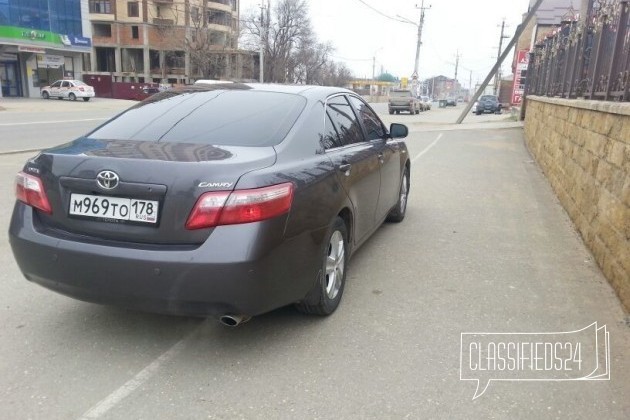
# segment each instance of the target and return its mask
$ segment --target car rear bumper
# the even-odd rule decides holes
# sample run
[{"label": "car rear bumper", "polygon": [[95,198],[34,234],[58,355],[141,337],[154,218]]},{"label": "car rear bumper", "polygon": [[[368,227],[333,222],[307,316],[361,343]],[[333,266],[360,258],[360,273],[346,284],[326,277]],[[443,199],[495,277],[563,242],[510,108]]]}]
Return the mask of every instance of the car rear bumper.
[{"label": "car rear bumper", "polygon": [[77,97],[81,98],[88,97],[90,98],[95,97],[95,92],[88,92],[74,91],[71,93],[74,93]]},{"label": "car rear bumper", "polygon": [[62,294],[85,301],[114,305],[145,311],[179,315],[214,316],[225,314],[257,315],[302,299],[314,285],[321,260],[321,243],[326,231],[310,232],[288,240],[272,232],[283,232],[285,217],[258,223],[217,227],[204,244],[185,248],[172,246],[126,247],[71,241],[40,232],[34,227],[33,218],[37,216],[30,207],[18,204],[14,212],[9,232],[9,239],[17,263],[27,279]]},{"label": "car rear bumper", "polygon": [[413,106],[408,104],[402,105],[393,104],[389,104],[388,107],[393,110],[409,110],[414,107]]}]

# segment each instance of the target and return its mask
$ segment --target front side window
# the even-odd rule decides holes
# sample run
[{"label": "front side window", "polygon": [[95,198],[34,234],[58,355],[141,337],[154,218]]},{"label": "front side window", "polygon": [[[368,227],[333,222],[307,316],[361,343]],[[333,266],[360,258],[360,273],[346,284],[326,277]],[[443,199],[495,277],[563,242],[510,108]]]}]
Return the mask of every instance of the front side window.
[{"label": "front side window", "polygon": [[341,95],[329,99],[327,102],[327,112],[339,134],[342,145],[346,145],[360,142],[364,140],[358,120],[352,108],[348,102],[345,96]]},{"label": "front side window", "polygon": [[380,120],[372,110],[368,106],[365,102],[358,98],[353,96],[349,96],[349,100],[358,111],[366,131],[367,135],[367,140],[373,140],[385,138],[385,131]]},{"label": "front side window", "polygon": [[131,1],[127,3],[128,9],[128,17],[139,17],[139,5],[137,1]]},{"label": "front side window", "polygon": [[61,81],[57,81],[51,85],[51,88],[57,88],[61,86]]}]

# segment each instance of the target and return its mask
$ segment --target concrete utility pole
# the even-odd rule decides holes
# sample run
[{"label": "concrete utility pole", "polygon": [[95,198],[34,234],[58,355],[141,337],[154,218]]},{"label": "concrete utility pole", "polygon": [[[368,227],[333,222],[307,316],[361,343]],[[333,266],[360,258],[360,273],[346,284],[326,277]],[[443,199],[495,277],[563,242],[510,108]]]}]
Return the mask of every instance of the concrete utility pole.
[{"label": "concrete utility pole", "polygon": [[457,50],[456,58],[455,69],[455,81],[457,81],[458,77],[458,73],[459,61],[460,57],[459,50]]},{"label": "concrete utility pole", "polygon": [[[503,40],[510,37],[504,34],[505,26],[505,19],[503,19],[501,26],[501,30],[499,44],[497,58],[497,62],[501,56]],[[495,78],[494,95],[498,96],[500,92],[501,71],[501,67],[499,67]]]},{"label": "concrete utility pole", "polygon": [[260,7],[261,11],[260,22],[260,42],[259,65],[259,82],[262,83],[264,82],[264,60],[265,38],[264,12],[266,7],[264,3],[261,3]]},{"label": "concrete utility pole", "polygon": [[418,27],[417,44],[415,60],[414,69],[414,75],[418,76],[419,63],[420,51],[422,43],[422,34],[425,16],[425,10],[426,10],[431,8],[430,4],[428,7],[424,7],[424,0],[422,0],[420,8],[416,5],[416,9],[420,9],[421,12]]},{"label": "concrete utility pole", "polygon": [[473,97],[469,102],[456,122],[457,124],[461,124],[464,119],[469,113],[475,101],[477,101],[480,96],[507,56],[516,43],[544,0],[537,0],[535,4],[530,9],[525,19],[518,27],[512,39],[504,51],[500,56],[497,62],[490,71],[486,78]]}]

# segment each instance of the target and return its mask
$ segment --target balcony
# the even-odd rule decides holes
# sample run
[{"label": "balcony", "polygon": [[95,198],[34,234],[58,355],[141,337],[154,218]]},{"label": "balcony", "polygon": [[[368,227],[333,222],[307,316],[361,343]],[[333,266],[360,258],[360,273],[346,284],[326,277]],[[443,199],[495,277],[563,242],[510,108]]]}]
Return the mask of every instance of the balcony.
[{"label": "balcony", "polygon": [[231,13],[233,10],[233,8],[230,1],[228,0],[212,0],[207,2],[207,8],[211,10],[219,10],[225,12]]},{"label": "balcony", "polygon": [[172,19],[157,18],[153,18],[153,24],[161,26],[173,26],[174,24],[174,20]]}]

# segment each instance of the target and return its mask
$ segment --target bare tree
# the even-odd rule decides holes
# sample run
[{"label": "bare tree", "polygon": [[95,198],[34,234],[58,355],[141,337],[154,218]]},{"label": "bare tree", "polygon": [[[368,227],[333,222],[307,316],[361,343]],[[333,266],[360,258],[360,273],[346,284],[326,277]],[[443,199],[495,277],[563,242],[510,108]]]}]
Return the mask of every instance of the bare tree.
[{"label": "bare tree", "polygon": [[181,49],[181,41],[184,37],[185,33],[185,27],[180,24],[180,19],[185,16],[185,5],[183,0],[179,1],[175,0],[171,5],[157,5],[153,8],[149,8],[149,15],[154,26],[156,39],[154,43],[160,55],[159,60],[159,65],[162,81],[165,81],[169,70],[169,64],[182,59],[179,55],[177,51]]},{"label": "bare tree", "polygon": [[206,78],[220,78],[225,72],[227,61],[225,56],[228,46],[224,43],[217,42],[214,31],[210,30],[207,23],[207,17],[204,12],[200,11],[190,15],[190,23],[188,33],[185,39],[185,48],[189,55],[191,66],[194,70],[196,74]]},{"label": "bare tree", "polygon": [[279,83],[301,83],[305,84],[318,83],[323,84],[322,70],[329,62],[331,53],[334,49],[331,44],[318,42],[310,21],[308,7],[306,0],[279,0],[268,15],[269,19],[264,19],[256,12],[245,18],[243,23],[244,31],[243,45],[255,51],[259,47],[262,38],[265,57],[264,64],[264,81]]}]

